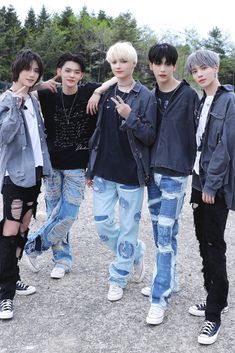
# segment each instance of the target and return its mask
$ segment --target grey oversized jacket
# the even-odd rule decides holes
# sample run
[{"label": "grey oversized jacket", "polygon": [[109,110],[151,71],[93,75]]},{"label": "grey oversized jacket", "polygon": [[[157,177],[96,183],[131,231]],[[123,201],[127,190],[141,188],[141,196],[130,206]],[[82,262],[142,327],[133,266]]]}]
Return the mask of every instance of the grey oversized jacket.
[{"label": "grey oversized jacket", "polygon": [[[207,122],[203,141],[200,162],[201,169],[200,174],[202,185],[202,191],[212,196],[214,196],[219,189],[223,189],[227,207],[232,210],[235,210],[235,94],[234,94],[232,85],[221,85],[218,89],[215,96],[208,114]],[[204,95],[197,115],[199,118],[205,97]]]},{"label": "grey oversized jacket", "polygon": [[[36,183],[35,167],[33,150],[27,125],[25,119],[23,107],[18,107],[17,102],[17,98],[13,96],[11,92],[7,91],[0,96],[0,189],[1,191],[3,179],[7,170],[10,177],[14,184],[25,188],[34,186]],[[36,113],[37,120],[43,158],[43,175],[46,176],[52,175],[52,170],[45,137],[43,120],[41,116],[38,103],[35,97],[31,96],[33,105]]]},{"label": "grey oversized jacket", "polygon": [[[128,96],[127,102],[126,103],[130,105],[131,111],[127,119],[124,120],[120,128],[124,131],[126,131],[132,153],[137,165],[137,171],[139,183],[141,185],[145,185],[149,177],[150,163],[150,147],[156,139],[156,127],[157,105],[156,100],[148,89],[148,88],[144,86],[138,81],[137,81],[134,87]],[[87,174],[85,175],[89,178],[93,178],[94,175],[93,171],[99,147],[100,141],[103,106],[106,99],[113,87],[113,85],[103,96],[100,104],[96,128],[94,133],[90,140],[90,157]]]}]

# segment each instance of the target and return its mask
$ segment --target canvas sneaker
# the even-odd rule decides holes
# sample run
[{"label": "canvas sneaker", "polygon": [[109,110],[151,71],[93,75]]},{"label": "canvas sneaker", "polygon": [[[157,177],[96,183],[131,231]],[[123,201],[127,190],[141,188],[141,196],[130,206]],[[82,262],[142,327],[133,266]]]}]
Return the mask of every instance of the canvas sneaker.
[{"label": "canvas sneaker", "polygon": [[213,322],[206,320],[203,324],[198,337],[198,342],[201,344],[207,345],[212,344],[217,340],[218,334],[219,333],[221,324],[219,323]]},{"label": "canvas sneaker", "polygon": [[115,284],[110,284],[110,285],[107,297],[109,301],[117,301],[121,299],[123,295],[123,289],[119,286]]},{"label": "canvas sneaker", "polygon": [[145,270],[144,255],[140,258],[140,259],[138,263],[134,263],[134,267],[133,282],[138,283],[142,282],[144,278],[145,274]]},{"label": "canvas sneaker", "polygon": [[165,312],[165,310],[160,307],[158,306],[160,305],[152,304],[151,305],[150,309],[146,318],[146,322],[149,324],[153,325],[157,325],[162,323],[164,318]]},{"label": "canvas sneaker", "polygon": [[60,279],[64,277],[66,272],[64,268],[59,266],[55,266],[51,272],[50,277],[54,279]]},{"label": "canvas sneaker", "polygon": [[13,301],[10,299],[5,299],[0,301],[0,319],[11,319],[13,316]]},{"label": "canvas sneaker", "polygon": [[[204,303],[197,304],[192,306],[190,306],[189,311],[190,314],[196,316],[200,317],[205,316],[206,304],[206,302],[202,302]],[[222,309],[221,313],[225,313],[228,312],[228,306],[227,306]]]},{"label": "canvas sneaker", "polygon": [[36,288],[33,286],[28,285],[23,282],[24,281],[18,280],[16,283],[16,292],[18,295],[25,296],[30,295],[36,292]]}]

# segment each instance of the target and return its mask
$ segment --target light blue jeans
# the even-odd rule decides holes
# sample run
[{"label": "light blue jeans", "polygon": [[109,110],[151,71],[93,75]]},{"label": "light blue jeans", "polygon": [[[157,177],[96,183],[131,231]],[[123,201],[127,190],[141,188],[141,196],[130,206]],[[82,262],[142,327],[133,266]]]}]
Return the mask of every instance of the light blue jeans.
[{"label": "light blue jeans", "polygon": [[[117,258],[109,265],[109,283],[116,284],[125,289],[129,275],[132,271],[134,262],[138,263],[143,255],[145,250],[145,245],[142,241],[138,240],[139,226],[144,193],[144,188],[139,186],[134,186],[121,184],[103,179],[99,177],[94,177],[93,191],[94,211],[94,218],[98,234],[101,240],[113,251]],[[119,201],[119,224],[116,223],[115,216],[115,206]]]},{"label": "light blue jeans", "polygon": [[81,202],[84,197],[85,181],[85,172],[83,169],[63,170],[58,170],[54,169],[53,178],[45,179],[44,185],[45,191],[45,199],[48,218],[44,225],[34,233],[29,236],[29,239],[26,245],[26,253],[30,247],[30,252],[39,255],[40,251],[39,252],[32,248],[33,241],[39,236],[41,239],[42,245],[41,252],[48,250],[51,246],[53,254],[53,262],[68,271],[70,271],[72,264],[72,256],[69,238],[69,232],[75,220],[77,219]]},{"label": "light blue jeans", "polygon": [[153,232],[156,249],[156,253],[155,262],[152,280],[151,294],[150,299],[153,304],[158,304],[161,308],[166,309],[168,302],[168,300],[171,296],[172,292],[177,285],[176,280],[176,263],[177,247],[178,221],[183,204],[185,195],[188,177],[177,177],[165,176],[160,174],[154,173],[150,180],[148,187],[148,205],[152,222]]}]

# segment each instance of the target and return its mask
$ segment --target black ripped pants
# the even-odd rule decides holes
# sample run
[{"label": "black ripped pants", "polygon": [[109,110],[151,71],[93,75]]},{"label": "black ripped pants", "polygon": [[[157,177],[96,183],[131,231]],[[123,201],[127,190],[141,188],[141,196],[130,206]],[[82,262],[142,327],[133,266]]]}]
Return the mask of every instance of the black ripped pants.
[{"label": "black ripped pants", "polygon": [[19,230],[18,234],[13,234],[10,236],[5,236],[3,230],[5,219],[7,219],[19,222],[19,228],[25,215],[31,208],[34,216],[36,215],[37,199],[40,192],[41,182],[39,180],[35,186],[28,188],[20,187],[14,184],[9,177],[5,177],[2,189],[3,199],[3,219],[0,223],[0,300],[7,299],[13,299],[15,295],[15,291],[16,283],[20,278],[19,274],[18,259],[15,252],[20,248],[23,252],[24,245],[27,239],[28,230],[22,235]]},{"label": "black ripped pants", "polygon": [[214,204],[207,204],[202,201],[202,193],[194,188],[193,187],[190,202],[192,203],[195,229],[196,236],[199,242],[199,248],[202,259],[202,270],[204,278],[204,285],[207,292],[208,293],[206,302],[207,306],[205,314],[206,320],[217,322],[220,322],[221,311],[227,304],[227,300],[229,284],[227,277],[226,262],[226,244],[224,238],[224,233],[229,210],[226,206],[222,191],[217,193]]}]

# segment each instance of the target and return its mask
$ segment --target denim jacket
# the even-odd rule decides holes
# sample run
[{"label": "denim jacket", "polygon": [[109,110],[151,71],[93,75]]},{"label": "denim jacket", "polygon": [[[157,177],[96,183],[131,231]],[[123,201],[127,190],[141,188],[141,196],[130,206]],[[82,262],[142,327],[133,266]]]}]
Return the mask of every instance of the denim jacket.
[{"label": "denim jacket", "polygon": [[[166,168],[187,175],[192,174],[192,171],[196,154],[196,108],[198,107],[199,99],[195,90],[191,88],[189,84],[184,79],[173,93],[167,106],[165,111],[164,111],[160,125],[158,129],[157,137],[151,152],[151,167],[156,168]],[[155,96],[155,89],[151,92]]]},{"label": "denim jacket", "polygon": [[[227,207],[232,210],[235,210],[235,94],[234,94],[232,85],[223,85],[218,88],[215,96],[208,114],[207,122],[204,135],[200,160],[200,177],[202,184],[202,192],[208,193],[209,195],[214,196],[219,189],[223,190]],[[198,118],[202,108],[205,96],[204,96],[198,112]]]},{"label": "denim jacket", "polygon": [[[150,161],[150,147],[153,143],[156,137],[156,123],[157,109],[156,100],[147,87],[143,86],[138,80],[128,96],[127,102],[126,103],[130,105],[131,111],[127,119],[124,120],[120,128],[124,131],[126,131],[132,153],[137,165],[137,171],[139,183],[141,185],[145,185],[149,177]],[[90,148],[90,158],[88,168],[86,175],[89,179],[94,177],[93,172],[100,141],[102,116],[104,103],[113,87],[112,85],[104,95],[100,103],[96,128],[94,133],[90,140],[89,146]]]},{"label": "denim jacket", "polygon": [[[36,183],[35,167],[33,150],[29,133],[25,119],[24,111],[22,106],[19,108],[17,104],[17,98],[13,96],[11,92],[7,91],[0,97],[0,190],[1,190],[3,179],[7,170],[8,173],[13,183],[22,187],[33,187]],[[39,105],[35,97],[31,96],[33,105],[35,110],[38,123],[38,127],[42,153],[43,157],[43,175],[46,176],[52,175],[52,170],[49,155],[47,148],[44,130],[44,124],[40,112]]]}]

